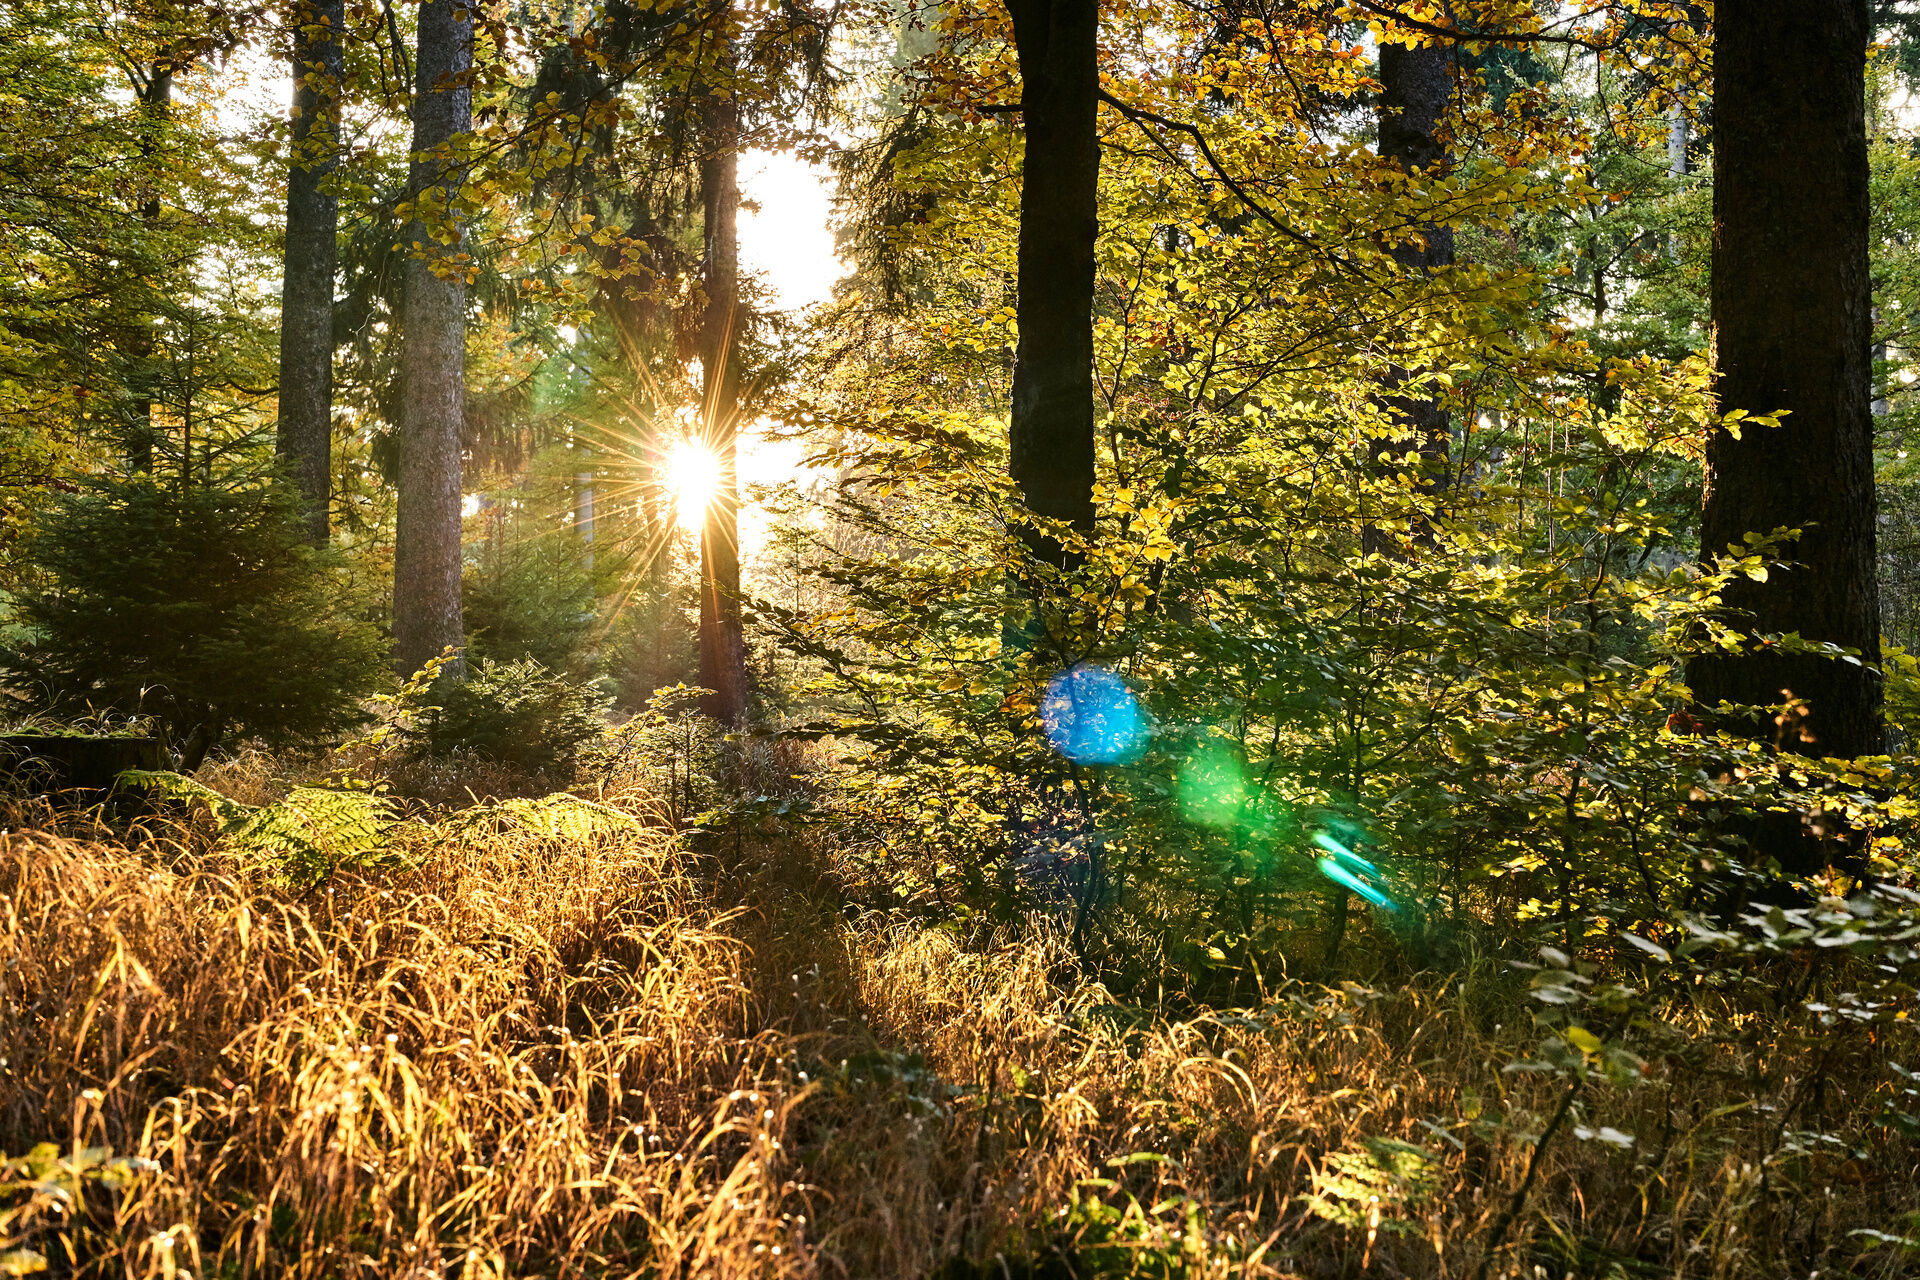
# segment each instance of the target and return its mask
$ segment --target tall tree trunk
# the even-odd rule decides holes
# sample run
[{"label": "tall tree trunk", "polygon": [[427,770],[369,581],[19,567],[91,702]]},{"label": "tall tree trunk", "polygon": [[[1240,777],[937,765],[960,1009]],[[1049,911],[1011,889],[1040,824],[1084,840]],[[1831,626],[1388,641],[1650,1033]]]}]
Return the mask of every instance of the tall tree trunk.
[{"label": "tall tree trunk", "polygon": [[[445,151],[452,139],[470,129],[470,72],[474,47],[470,0],[424,0],[419,12],[410,186],[414,209],[406,238],[411,249],[403,279],[400,450],[395,563],[394,626],[397,668],[409,673],[463,639],[461,604],[461,524],[466,288],[464,266],[452,259],[463,243],[454,202],[464,169]],[[453,243],[443,246],[435,237],[452,231]]]},{"label": "tall tree trunk", "polygon": [[[1446,44],[1408,46],[1384,43],[1379,49],[1379,72],[1382,88],[1378,154],[1397,163],[1409,175],[1441,176],[1452,162],[1438,128],[1452,95],[1454,50]],[[1401,429],[1397,435],[1373,442],[1373,461],[1376,472],[1389,473],[1414,467],[1419,471],[1421,490],[1430,494],[1445,486],[1451,442],[1449,413],[1437,396],[1403,395],[1395,392],[1415,375],[1396,364],[1383,379],[1382,404]],[[1422,274],[1454,263],[1454,233],[1450,227],[1427,223],[1420,228],[1422,243],[1400,242],[1391,247],[1392,256],[1407,272]],[[1397,546],[1384,529],[1369,525],[1363,531],[1364,550],[1390,554]],[[1416,529],[1426,528],[1425,520],[1414,520]]]},{"label": "tall tree trunk", "polygon": [[[153,470],[156,439],[153,415],[159,377],[154,361],[156,343],[151,315],[141,315],[127,347],[135,365],[130,382],[134,397],[125,446],[130,470],[149,473]],[[149,134],[140,147],[143,159],[151,160],[159,149],[158,137],[171,116],[171,96],[176,69],[169,50],[152,66],[139,93]],[[157,190],[141,200],[140,213],[143,228],[149,236],[159,233],[162,206]]]},{"label": "tall tree trunk", "polygon": [[[1781,705],[1784,695],[1807,701],[1806,715],[1736,719],[1728,726],[1797,753],[1842,757],[1878,751],[1882,743],[1871,400],[1868,168],[1864,121],[1864,62],[1869,30],[1867,0],[1744,0],[1717,11],[1714,89],[1715,220],[1711,304],[1720,411],[1789,412],[1779,428],[1713,432],[1707,443],[1702,554],[1710,558],[1752,531],[1803,530],[1764,583],[1739,577],[1724,591],[1724,614],[1737,629],[1756,634],[1789,632],[1859,650],[1867,666],[1759,649],[1699,657],[1688,668],[1689,683],[1700,704]],[[1795,821],[1756,824],[1755,850],[1797,873],[1811,870],[1820,852]]]},{"label": "tall tree trunk", "polygon": [[[1097,0],[1008,0],[1021,76],[1025,144],[1018,251],[1017,309],[1019,334],[1011,386],[1010,473],[1031,513],[1091,535],[1094,525],[1095,440],[1092,329],[1099,159],[1097,127]],[[1029,529],[1025,537],[1035,559],[1066,568],[1076,561],[1056,537]]]},{"label": "tall tree trunk", "polygon": [[739,496],[736,465],[740,386],[738,357],[740,322],[738,227],[738,107],[729,96],[709,96],[704,107],[707,153],[701,164],[701,196],[704,209],[707,305],[701,341],[706,444],[718,461],[718,483],[702,520],[701,548],[700,679],[711,691],[703,709],[725,724],[739,724],[745,717],[747,691],[738,535]]},{"label": "tall tree trunk", "polygon": [[310,540],[317,544],[327,541],[329,521],[334,287],[338,200],[320,189],[337,167],[339,106],[342,76],[343,0],[299,0],[293,66],[295,78],[285,237],[279,372],[279,409],[276,451],[302,495]]}]

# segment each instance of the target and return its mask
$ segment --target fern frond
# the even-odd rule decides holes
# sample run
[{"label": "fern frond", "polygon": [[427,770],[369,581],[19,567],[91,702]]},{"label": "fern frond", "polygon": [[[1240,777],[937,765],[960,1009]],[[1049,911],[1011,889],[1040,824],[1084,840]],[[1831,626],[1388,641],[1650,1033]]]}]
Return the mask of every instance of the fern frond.
[{"label": "fern frond", "polygon": [[369,866],[382,860],[390,851],[389,830],[397,819],[391,802],[384,796],[362,790],[296,787],[279,803],[259,807],[242,804],[189,777],[174,772],[128,770],[118,775],[121,784],[148,789],[173,798],[206,804],[216,820],[224,850],[245,860],[266,864],[275,875],[303,888],[320,882],[342,866]]},{"label": "fern frond", "polygon": [[527,831],[546,838],[585,842],[607,834],[640,830],[640,823],[631,815],[603,804],[566,793],[556,793],[537,799],[512,799],[495,806],[495,813]]}]

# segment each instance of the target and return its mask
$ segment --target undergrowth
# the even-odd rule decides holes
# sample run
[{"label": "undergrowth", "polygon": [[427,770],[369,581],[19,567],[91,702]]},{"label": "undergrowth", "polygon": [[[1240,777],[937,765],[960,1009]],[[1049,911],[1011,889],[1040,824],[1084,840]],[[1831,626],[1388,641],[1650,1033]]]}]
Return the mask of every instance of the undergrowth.
[{"label": "undergrowth", "polygon": [[1074,960],[1062,921],[1037,919],[1016,930],[929,924],[847,903],[830,845],[761,834],[688,847],[642,792],[613,789],[591,805],[518,801],[413,814],[385,832],[393,857],[303,887],[236,853],[206,811],[115,830],[21,803],[6,815],[0,864],[0,1269],[103,1276],[1756,1276],[1920,1274],[1914,1199],[1920,1056],[1907,1023],[1833,1018],[1862,975],[1841,944],[1820,964],[1740,946],[1714,966],[1740,980],[1700,981],[1680,959],[1617,1012],[1602,994],[1628,961],[1512,963],[1471,949],[1451,973],[1413,969],[1384,931],[1351,949],[1349,976],[1328,986],[1269,975],[1240,1008],[1212,1008],[1108,989]]}]

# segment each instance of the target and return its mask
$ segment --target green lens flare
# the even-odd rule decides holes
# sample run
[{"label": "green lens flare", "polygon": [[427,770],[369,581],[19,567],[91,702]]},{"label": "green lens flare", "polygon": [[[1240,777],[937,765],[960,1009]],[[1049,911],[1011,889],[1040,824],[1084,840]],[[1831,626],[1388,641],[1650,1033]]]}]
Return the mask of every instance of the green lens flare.
[{"label": "green lens flare", "polygon": [[1231,828],[1239,824],[1249,793],[1249,787],[1242,764],[1227,752],[1203,749],[1189,760],[1181,771],[1176,786],[1176,796],[1183,817],[1194,824],[1219,828]]}]

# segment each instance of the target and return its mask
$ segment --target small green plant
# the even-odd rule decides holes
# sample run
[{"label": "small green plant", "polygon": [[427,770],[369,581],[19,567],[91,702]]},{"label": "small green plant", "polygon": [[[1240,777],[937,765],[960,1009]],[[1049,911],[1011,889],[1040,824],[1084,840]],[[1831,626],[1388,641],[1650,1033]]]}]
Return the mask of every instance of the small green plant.
[{"label": "small green plant", "polygon": [[10,1159],[0,1154],[0,1276],[24,1276],[48,1271],[48,1259],[30,1244],[52,1224],[68,1218],[91,1186],[116,1192],[157,1167],[152,1161],[138,1157],[115,1157],[107,1147],[87,1147],[70,1153],[50,1141],[33,1146],[24,1156]]},{"label": "small green plant", "polygon": [[663,799],[676,826],[718,806],[724,798],[714,785],[719,774],[718,755],[724,735],[723,727],[699,710],[699,700],[711,691],[681,684],[657,689],[647,698],[645,709],[609,732],[588,756],[587,765],[605,780],[626,773],[645,783],[651,793]]},{"label": "small green plant", "polygon": [[636,831],[641,825],[632,815],[598,802],[563,792],[537,798],[511,798],[492,805],[484,805],[466,811],[453,821],[455,826],[490,824],[521,830],[545,839],[583,843],[603,837]]},{"label": "small green plant", "polygon": [[298,887],[312,887],[343,868],[364,868],[388,861],[392,856],[389,832],[395,820],[392,804],[385,796],[363,789],[296,787],[278,804],[246,806],[184,775],[170,772],[129,770],[120,775],[121,785],[206,805],[218,823],[223,849],[247,862],[266,866],[275,877]]},{"label": "small green plant", "polygon": [[425,755],[446,756],[465,753],[532,772],[553,773],[571,770],[589,744],[604,734],[607,699],[591,686],[570,681],[529,658],[507,664],[484,659],[463,683],[442,682],[428,694],[438,704],[424,708],[403,731]]},{"label": "small green plant", "polygon": [[1399,1235],[1412,1234],[1419,1228],[1406,1216],[1422,1207],[1439,1185],[1439,1171],[1434,1156],[1416,1145],[1375,1135],[1343,1150],[1329,1152],[1324,1167],[1312,1174],[1312,1191],[1300,1197],[1313,1215],[1348,1228],[1367,1231],[1368,1253],[1379,1231]]},{"label": "small green plant", "polygon": [[[1060,1251],[1072,1261],[1073,1274],[1122,1280],[1176,1280],[1200,1272],[1208,1257],[1205,1208],[1186,1196],[1176,1196],[1151,1204],[1144,1203],[1116,1178],[1083,1178],[1070,1194],[1068,1204],[1059,1210],[1062,1231]],[[1157,1153],[1139,1152],[1106,1161],[1120,1175],[1131,1165],[1166,1163],[1166,1157]]]}]

